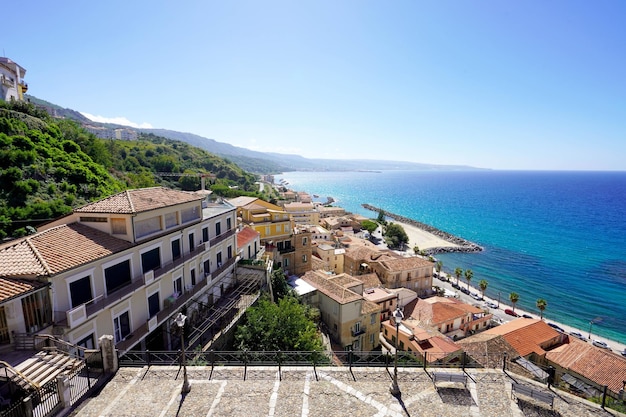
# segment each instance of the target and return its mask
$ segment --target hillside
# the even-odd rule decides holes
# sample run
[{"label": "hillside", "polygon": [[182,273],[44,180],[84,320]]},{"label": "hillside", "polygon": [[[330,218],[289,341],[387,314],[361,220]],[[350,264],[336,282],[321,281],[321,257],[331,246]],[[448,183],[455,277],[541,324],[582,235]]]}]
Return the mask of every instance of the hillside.
[{"label": "hillside", "polygon": [[[200,178],[197,174],[212,173],[217,177],[208,184],[216,194],[226,196],[255,195],[255,176],[246,172],[231,162],[185,143],[150,135],[142,136],[138,141],[102,140],[89,133],[74,121],[67,119],[53,119],[44,111],[28,103],[0,103],[0,238],[21,236],[30,232],[39,224],[69,213],[73,208],[126,189],[162,185],[189,190],[199,190]],[[186,173],[190,176],[176,176],[175,173]],[[171,176],[162,176],[155,173],[169,173]]]}]

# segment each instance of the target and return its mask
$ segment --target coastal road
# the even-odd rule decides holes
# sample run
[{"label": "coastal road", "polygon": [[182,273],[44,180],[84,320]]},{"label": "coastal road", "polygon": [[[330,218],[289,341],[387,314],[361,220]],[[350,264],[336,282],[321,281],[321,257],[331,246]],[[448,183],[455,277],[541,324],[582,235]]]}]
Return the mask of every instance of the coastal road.
[{"label": "coastal road", "polygon": [[[508,322],[516,318],[507,314],[503,311],[512,307],[504,303],[509,298],[500,300],[499,308],[490,308],[485,305],[486,302],[493,302],[498,304],[498,300],[496,300],[486,297],[482,300],[477,300],[466,294],[452,287],[452,283],[456,283],[456,277],[447,274],[442,271],[441,274],[442,279],[434,277],[433,284],[448,291],[454,292],[460,300],[468,304],[478,306],[487,310],[503,323]],[[626,349],[626,345],[615,341],[592,334],[590,338],[606,342],[614,353],[619,354]],[[577,332],[583,335],[587,339],[588,332],[560,323],[550,320],[545,321],[557,325],[567,333],[572,332]],[[514,311],[520,315],[526,314],[536,319],[540,319],[539,315],[516,308]],[[467,288],[467,282],[461,278],[458,285],[462,288]],[[470,291],[480,295],[480,290],[470,286]],[[445,277],[449,277],[450,282],[445,281]],[[592,340],[587,340],[590,344]]]}]

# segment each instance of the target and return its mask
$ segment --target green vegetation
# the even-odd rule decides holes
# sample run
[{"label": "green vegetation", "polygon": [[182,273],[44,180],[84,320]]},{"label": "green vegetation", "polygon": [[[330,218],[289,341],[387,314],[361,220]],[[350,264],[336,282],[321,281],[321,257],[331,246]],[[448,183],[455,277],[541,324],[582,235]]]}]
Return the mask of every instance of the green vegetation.
[{"label": "green vegetation", "polygon": [[292,290],[288,284],[284,272],[280,267],[272,272],[271,278],[271,282],[273,298],[274,302],[277,302],[281,299],[291,294]]},{"label": "green vegetation", "polygon": [[536,305],[537,307],[540,311],[540,318],[543,319],[543,313],[547,307],[547,301],[544,299],[541,298],[536,301]]},{"label": "green vegetation", "polygon": [[369,232],[370,234],[374,232],[377,229],[378,225],[375,221],[371,220],[365,220],[361,222],[361,224],[362,228]]},{"label": "green vegetation", "polygon": [[454,272],[456,279],[456,285],[458,288],[459,284],[459,280],[463,273],[463,272],[462,268],[458,267],[456,267]]},{"label": "green vegetation", "polygon": [[468,292],[471,291],[470,288],[470,283],[473,277],[473,272],[471,269],[467,269],[464,271],[464,275],[468,285]]},{"label": "green vegetation", "polygon": [[[210,186],[214,193],[221,196],[256,195],[256,178],[233,164],[207,152],[184,143],[148,135],[143,136],[137,141],[103,140],[87,132],[76,122],[66,119],[53,119],[44,111],[29,103],[21,102],[0,102],[0,238],[22,236],[33,231],[36,225],[69,213],[73,208],[129,188],[140,188],[160,185],[188,190],[199,190],[201,178],[196,174],[207,173],[215,174],[217,178]],[[193,176],[156,176],[156,173],[189,173]]]},{"label": "green vegetation", "polygon": [[519,300],[519,294],[515,292],[511,292],[509,295],[509,300],[511,301],[512,305],[512,310],[515,311],[515,308],[516,304]]},{"label": "green vegetation", "polygon": [[385,226],[384,231],[385,241],[388,246],[392,248],[402,248],[408,243],[409,239],[407,234],[402,226],[396,223],[390,223]]},{"label": "green vegetation", "polygon": [[291,295],[287,295],[276,304],[267,298],[262,298],[257,305],[248,309],[246,313],[246,323],[237,328],[235,336],[236,348],[241,350],[245,349],[255,351],[305,351],[322,350],[322,344],[313,319],[315,312],[310,310],[307,306],[301,304],[297,298]]}]

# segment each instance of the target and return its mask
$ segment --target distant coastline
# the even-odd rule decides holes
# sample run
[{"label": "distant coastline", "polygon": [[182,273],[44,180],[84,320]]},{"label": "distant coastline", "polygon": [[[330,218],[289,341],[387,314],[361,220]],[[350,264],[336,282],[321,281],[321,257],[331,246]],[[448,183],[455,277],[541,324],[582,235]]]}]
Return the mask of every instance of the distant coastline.
[{"label": "distant coastline", "polygon": [[439,253],[460,252],[479,252],[483,250],[481,246],[460,237],[451,234],[426,224],[417,221],[365,203],[361,206],[368,210],[376,212],[383,212],[385,216],[393,219],[399,222],[414,226],[432,234],[442,239],[455,245],[456,246],[437,247],[433,247],[425,249],[424,252],[431,255]]}]

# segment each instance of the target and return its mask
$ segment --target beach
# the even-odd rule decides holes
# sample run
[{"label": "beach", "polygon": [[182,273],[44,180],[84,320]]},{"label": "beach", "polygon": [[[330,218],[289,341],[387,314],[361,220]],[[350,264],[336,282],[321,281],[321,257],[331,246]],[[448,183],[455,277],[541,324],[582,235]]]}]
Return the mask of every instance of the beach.
[{"label": "beach", "polygon": [[459,248],[460,245],[451,242],[413,225],[397,221],[392,222],[401,226],[405,231],[409,239],[408,247],[411,251],[416,245],[420,250],[424,250],[436,248]]}]

